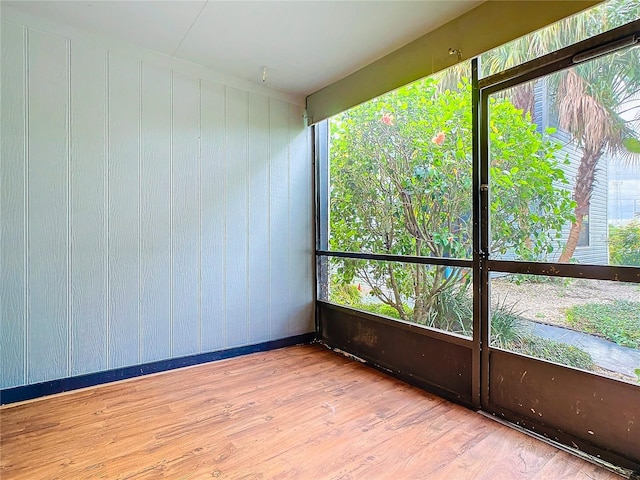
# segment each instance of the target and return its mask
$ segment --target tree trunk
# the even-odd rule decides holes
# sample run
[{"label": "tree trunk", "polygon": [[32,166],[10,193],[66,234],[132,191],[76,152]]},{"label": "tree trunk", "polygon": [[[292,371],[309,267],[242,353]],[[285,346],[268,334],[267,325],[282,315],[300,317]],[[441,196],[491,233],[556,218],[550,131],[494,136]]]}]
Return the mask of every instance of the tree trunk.
[{"label": "tree trunk", "polygon": [[415,323],[421,324],[425,324],[424,315],[424,303],[422,297],[422,284],[421,265],[416,264],[411,267],[413,271],[414,295],[414,303],[413,318]]},{"label": "tree trunk", "polygon": [[408,320],[407,317],[402,300],[399,288],[395,277],[393,268],[390,263],[387,266],[387,271],[388,271],[393,293],[393,301],[390,306],[391,306],[397,310],[399,315],[402,320]]},{"label": "tree trunk", "polygon": [[571,226],[568,238],[558,261],[560,263],[568,263],[572,258],[579,239],[581,230],[585,216],[589,213],[589,207],[594,183],[597,164],[603,153],[603,145],[596,151],[584,148],[579,168],[576,175],[574,189],[574,198],[576,205],[574,212],[575,216],[575,221]]},{"label": "tree trunk", "polygon": [[527,112],[531,114],[532,121],[535,121],[535,104],[534,85],[531,83],[526,83],[513,88],[511,101],[516,108],[523,111],[523,116],[526,116]]}]

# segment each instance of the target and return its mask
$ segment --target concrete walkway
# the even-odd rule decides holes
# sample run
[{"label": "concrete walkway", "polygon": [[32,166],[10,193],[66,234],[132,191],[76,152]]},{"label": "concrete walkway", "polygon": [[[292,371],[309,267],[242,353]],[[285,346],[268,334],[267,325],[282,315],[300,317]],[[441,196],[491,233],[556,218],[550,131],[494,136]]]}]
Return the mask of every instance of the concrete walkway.
[{"label": "concrete walkway", "polygon": [[568,329],[560,327],[547,325],[529,321],[525,321],[524,324],[535,335],[548,339],[576,346],[589,353],[592,357],[596,365],[608,370],[624,374],[636,378],[635,369],[640,367],[640,350],[625,347],[598,337]]}]

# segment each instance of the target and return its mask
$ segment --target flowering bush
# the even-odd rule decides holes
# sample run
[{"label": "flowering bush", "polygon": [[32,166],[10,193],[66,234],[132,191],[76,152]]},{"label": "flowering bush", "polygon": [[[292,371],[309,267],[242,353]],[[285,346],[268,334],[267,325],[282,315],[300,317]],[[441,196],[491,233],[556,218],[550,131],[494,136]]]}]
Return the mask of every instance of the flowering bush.
[{"label": "flowering bush", "polygon": [[[441,257],[470,258],[472,253],[472,152],[471,85],[466,81],[461,82],[457,91],[439,92],[437,82],[431,77],[360,105],[334,118],[331,123],[330,174],[330,250]],[[491,207],[493,235],[491,247],[494,252],[513,251],[517,256],[529,258],[545,255],[554,249],[562,226],[570,220],[573,204],[568,191],[556,186],[568,182],[555,156],[560,146],[537,132],[529,116],[525,116],[507,99],[493,100],[491,125],[492,185]],[[336,259],[334,265],[338,283],[349,284],[356,278],[369,293],[397,311],[400,318],[430,325],[434,318],[444,319],[446,308],[456,319],[459,313],[444,297],[458,299],[468,288],[471,280],[466,269],[447,267]]]}]

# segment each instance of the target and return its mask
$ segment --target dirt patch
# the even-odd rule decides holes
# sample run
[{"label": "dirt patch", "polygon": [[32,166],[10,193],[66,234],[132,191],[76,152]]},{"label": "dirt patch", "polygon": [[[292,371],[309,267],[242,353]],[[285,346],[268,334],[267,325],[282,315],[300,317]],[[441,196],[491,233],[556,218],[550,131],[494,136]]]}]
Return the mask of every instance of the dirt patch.
[{"label": "dirt patch", "polygon": [[570,328],[566,320],[566,309],[575,305],[590,303],[611,303],[617,300],[623,300],[640,302],[640,285],[619,282],[576,279],[571,280],[559,278],[540,283],[524,282],[518,284],[506,277],[491,280],[491,290],[492,302],[494,306],[498,302],[510,308],[521,317],[535,322]]}]

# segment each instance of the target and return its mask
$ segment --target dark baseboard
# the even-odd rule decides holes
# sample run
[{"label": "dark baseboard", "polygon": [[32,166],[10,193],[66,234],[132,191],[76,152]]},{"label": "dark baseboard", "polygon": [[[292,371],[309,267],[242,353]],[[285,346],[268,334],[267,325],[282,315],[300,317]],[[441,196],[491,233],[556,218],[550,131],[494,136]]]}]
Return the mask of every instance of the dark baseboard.
[{"label": "dark baseboard", "polygon": [[170,370],[229,358],[301,344],[312,343],[316,338],[316,332],[309,333],[258,344],[164,360],[77,376],[53,380],[40,383],[8,388],[0,390],[0,405],[10,404],[68,391]]}]

